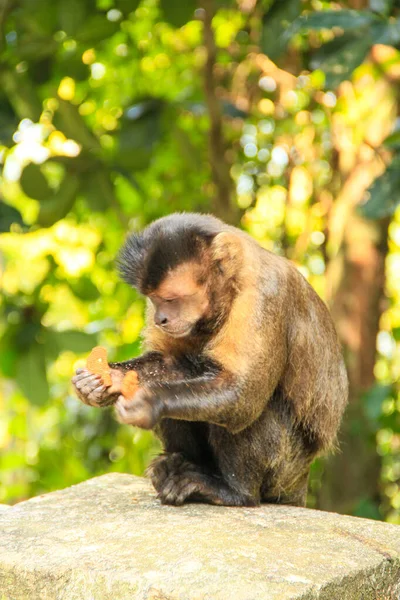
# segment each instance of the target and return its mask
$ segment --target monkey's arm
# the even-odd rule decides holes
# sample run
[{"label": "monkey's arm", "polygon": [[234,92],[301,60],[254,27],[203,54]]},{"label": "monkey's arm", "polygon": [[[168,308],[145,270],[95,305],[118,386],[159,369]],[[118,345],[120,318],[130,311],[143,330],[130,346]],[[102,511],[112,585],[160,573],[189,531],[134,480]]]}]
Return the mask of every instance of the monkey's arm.
[{"label": "monkey's arm", "polygon": [[116,406],[118,415],[122,422],[138,426],[147,429],[153,428],[161,418],[168,418],[192,421],[203,421],[227,427],[232,432],[239,431],[252,422],[258,415],[246,414],[250,411],[244,407],[240,401],[240,383],[234,376],[215,365],[210,367],[198,376],[170,382],[156,383],[151,383],[138,390],[132,399],[119,398]]},{"label": "monkey's arm", "polygon": [[181,380],[189,374],[189,364],[173,362],[170,358],[165,358],[160,352],[148,352],[141,356],[122,362],[109,363],[112,385],[110,386],[105,386],[102,377],[94,374],[86,369],[78,369],[72,380],[77,395],[82,402],[91,406],[96,406],[100,407],[109,406],[115,403],[121,393],[121,385],[125,374],[130,371],[135,371],[138,376],[139,385],[144,385],[155,381],[165,383],[177,380]]}]

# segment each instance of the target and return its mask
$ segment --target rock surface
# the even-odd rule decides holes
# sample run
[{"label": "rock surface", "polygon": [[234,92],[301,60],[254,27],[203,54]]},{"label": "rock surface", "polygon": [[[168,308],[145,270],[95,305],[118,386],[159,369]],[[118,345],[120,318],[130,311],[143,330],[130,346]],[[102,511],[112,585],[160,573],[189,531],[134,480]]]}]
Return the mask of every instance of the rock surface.
[{"label": "rock surface", "polygon": [[0,512],[0,600],[292,600],[398,600],[400,596],[400,527],[377,522],[300,508],[266,505],[259,508],[225,508],[191,504],[177,508],[160,505],[147,480],[127,475],[111,474],[90,480],[77,486],[32,499]]}]

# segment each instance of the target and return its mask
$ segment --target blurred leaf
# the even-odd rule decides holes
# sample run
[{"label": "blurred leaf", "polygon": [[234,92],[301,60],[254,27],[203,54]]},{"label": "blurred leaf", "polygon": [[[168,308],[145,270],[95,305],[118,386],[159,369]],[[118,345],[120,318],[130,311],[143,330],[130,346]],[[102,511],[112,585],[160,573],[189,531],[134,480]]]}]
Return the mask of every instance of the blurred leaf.
[{"label": "blurred leaf", "polygon": [[74,295],[80,299],[86,301],[91,301],[99,299],[100,293],[98,289],[89,277],[83,276],[78,279],[74,281],[69,278],[68,283]]},{"label": "blurred leaf", "polygon": [[82,81],[87,80],[90,74],[89,65],[84,64],[82,61],[81,56],[73,55],[66,53],[60,58],[60,69],[62,69],[63,76],[67,76],[70,77],[76,81]]},{"label": "blurred leaf", "polygon": [[59,332],[54,330],[48,329],[45,333],[46,352],[52,356],[56,356],[62,352],[69,351],[79,353],[89,352],[97,343],[97,334],[89,334],[85,332],[77,330],[68,330]]},{"label": "blurred leaf", "polygon": [[61,30],[71,37],[75,37],[78,30],[85,22],[86,12],[86,2],[83,0],[69,0],[67,1],[62,1],[58,3],[59,17],[59,22]]},{"label": "blurred leaf", "polygon": [[325,84],[327,88],[336,88],[343,81],[351,78],[352,72],[363,62],[373,43],[368,35],[366,35],[361,32],[348,32],[321,46],[321,48],[313,54],[310,63],[311,69],[320,69],[325,73],[326,77]]},{"label": "blurred leaf", "polygon": [[115,352],[113,356],[113,362],[119,362],[123,361],[128,360],[140,354],[141,345],[141,341],[137,339],[134,343],[121,345],[115,349]]},{"label": "blurred leaf", "polygon": [[392,387],[393,386],[387,385],[375,384],[364,396],[364,407],[365,413],[373,425],[377,426],[382,410],[382,404],[387,397],[391,395]]},{"label": "blurred leaf", "polygon": [[124,168],[137,170],[142,169],[147,167],[150,161],[155,143],[160,139],[161,133],[161,125],[160,120],[163,103],[156,99],[150,99],[135,105],[129,108],[121,119],[121,129],[118,133],[118,148],[114,158],[117,163]]},{"label": "blurred leaf", "polygon": [[240,118],[244,119],[250,113],[243,111],[245,110],[240,109],[234,104],[231,102],[227,100],[222,100],[221,104],[222,106],[223,114],[229,117],[234,118]]},{"label": "blurred leaf", "polygon": [[[107,19],[106,15],[97,14],[90,17],[85,21],[81,21],[80,26],[75,36],[77,40],[83,43],[95,44],[105,39],[110,37],[119,30],[119,23],[113,22]],[[82,0],[78,0],[79,3]]]},{"label": "blurred leaf", "polygon": [[281,0],[275,0],[272,6],[263,17],[261,40],[260,44],[263,52],[273,61],[284,52],[290,40],[290,36],[282,35],[288,30],[288,26],[301,14],[301,4],[300,0],[288,0],[284,2]]},{"label": "blurred leaf", "polygon": [[114,4],[116,8],[122,12],[125,16],[127,16],[131,13],[137,9],[141,1],[142,0],[115,0]]},{"label": "blurred leaf", "polygon": [[400,19],[391,19],[383,21],[379,23],[374,23],[371,28],[373,39],[374,37],[374,43],[379,44],[398,46],[400,41]]},{"label": "blurred leaf", "polygon": [[378,520],[382,520],[382,515],[380,511],[377,503],[370,499],[365,498],[360,500],[358,504],[352,512],[352,515],[368,519]]},{"label": "blurred leaf", "polygon": [[41,35],[51,36],[56,31],[57,23],[57,3],[49,0],[35,0],[35,2],[31,2],[30,0],[25,0],[20,3],[22,9],[19,13],[19,22],[21,30],[26,29],[36,36]]},{"label": "blurred leaf", "polygon": [[400,158],[396,158],[383,174],[374,181],[372,185],[368,190],[369,198],[364,204],[359,207],[359,212],[365,217],[371,219],[380,219],[392,215],[400,202],[400,197],[399,193],[400,185]]},{"label": "blurred leaf", "polygon": [[85,177],[84,184],[82,191],[88,204],[93,211],[98,211],[103,212],[112,206],[115,200],[114,189],[113,185],[110,179],[110,175],[108,169],[104,166],[99,165],[96,171],[88,173]]},{"label": "blurred leaf", "polygon": [[42,202],[40,208],[37,223],[43,227],[49,227],[64,217],[71,209],[75,201],[80,184],[79,179],[76,175],[67,173],[64,178],[57,193],[53,197]]},{"label": "blurred leaf", "polygon": [[[37,320],[38,315],[34,313],[27,318],[33,319],[23,322],[23,326],[18,328],[16,332],[15,339],[15,344],[16,348],[20,353],[25,351],[27,347],[30,347],[35,345],[42,331],[42,328],[39,320]],[[30,309],[34,310],[32,306]]]},{"label": "blurred leaf", "polygon": [[0,201],[0,233],[4,233],[10,230],[11,225],[17,224],[24,228],[25,226],[21,215],[18,210],[11,206]]},{"label": "blurred leaf", "polygon": [[46,178],[42,172],[40,166],[34,163],[29,163],[24,169],[21,175],[20,182],[22,188],[25,194],[30,197],[40,201],[44,200],[52,194],[52,190],[49,186]]},{"label": "blurred leaf", "polygon": [[396,131],[396,132],[390,135],[384,140],[383,144],[389,148],[397,150],[400,150],[400,131]]},{"label": "blurred leaf", "polygon": [[[88,127],[79,112],[78,107],[67,101],[57,98],[58,108],[54,117],[54,124],[69,138],[73,139],[81,145],[85,150],[97,150],[101,151],[101,147],[98,139]],[[81,158],[79,155],[78,160]]]},{"label": "blurred leaf", "polygon": [[6,332],[0,339],[0,354],[1,358],[0,363],[0,370],[4,377],[14,378],[16,375],[16,370],[18,355],[18,353],[13,342],[12,336]]},{"label": "blurred leaf", "polygon": [[49,389],[46,372],[44,350],[43,345],[37,343],[30,346],[28,351],[19,355],[17,366],[16,381],[24,395],[35,405],[42,406],[48,402],[49,396]]},{"label": "blurred leaf", "polygon": [[181,27],[188,21],[194,19],[194,13],[197,7],[197,3],[196,0],[160,0],[160,7],[163,13],[165,20],[175,27]]},{"label": "blurred leaf", "polygon": [[330,29],[335,27],[345,30],[356,30],[368,26],[378,18],[370,12],[365,11],[345,10],[331,10],[315,12],[310,13],[297,19],[295,24],[296,30],[309,29],[315,30]]},{"label": "blurred leaf", "polygon": [[20,119],[29,118],[33,121],[37,121],[42,111],[42,105],[38,97],[36,88],[26,72],[19,73],[13,68],[9,68],[3,67],[0,71],[0,83],[2,90],[6,95],[15,113]]},{"label": "blurred leaf", "polygon": [[369,4],[372,11],[385,15],[389,14],[392,8],[393,4],[393,0],[370,0]]},{"label": "blurred leaf", "polygon": [[395,340],[395,341],[400,342],[400,327],[397,327],[392,330],[393,336]]}]

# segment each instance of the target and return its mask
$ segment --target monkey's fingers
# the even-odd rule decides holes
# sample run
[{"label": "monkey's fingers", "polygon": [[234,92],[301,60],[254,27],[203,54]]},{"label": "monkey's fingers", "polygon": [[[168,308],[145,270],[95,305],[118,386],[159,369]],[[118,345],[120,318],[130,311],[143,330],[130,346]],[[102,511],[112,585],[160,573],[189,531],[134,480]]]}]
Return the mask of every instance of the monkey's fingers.
[{"label": "monkey's fingers", "polygon": [[84,403],[90,405],[94,405],[103,395],[106,389],[100,376],[91,374],[88,370],[80,369],[72,379],[72,381],[79,399]]},{"label": "monkey's fingers", "polygon": [[78,398],[84,403],[91,406],[103,407],[114,403],[120,393],[120,388],[117,384],[109,386],[105,386],[102,376],[91,373],[88,369],[78,369],[72,380]]}]

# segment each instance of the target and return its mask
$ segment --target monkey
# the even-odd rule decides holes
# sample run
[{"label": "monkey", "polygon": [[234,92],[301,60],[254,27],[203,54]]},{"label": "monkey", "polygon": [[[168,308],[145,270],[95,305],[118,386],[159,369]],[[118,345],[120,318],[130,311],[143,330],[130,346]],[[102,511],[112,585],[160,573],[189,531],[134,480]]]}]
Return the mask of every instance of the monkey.
[{"label": "monkey", "polygon": [[[121,278],[147,298],[146,321],[144,332],[145,353],[137,358],[119,363],[110,363],[113,384],[107,388],[100,378],[80,368],[73,379],[78,398],[93,406],[115,405],[118,421],[145,429],[152,429],[162,442],[163,452],[149,465],[148,474],[162,504],[181,505],[188,501],[230,506],[256,506],[263,502],[305,506],[310,466],[314,458],[335,448],[337,433],[348,398],[347,375],[337,334],[328,308],[292,262],[265,249],[245,232],[207,214],[176,213],[156,220],[142,231],[128,236],[117,259]],[[128,370],[136,370],[140,387],[131,399],[121,396],[121,380]]]}]

